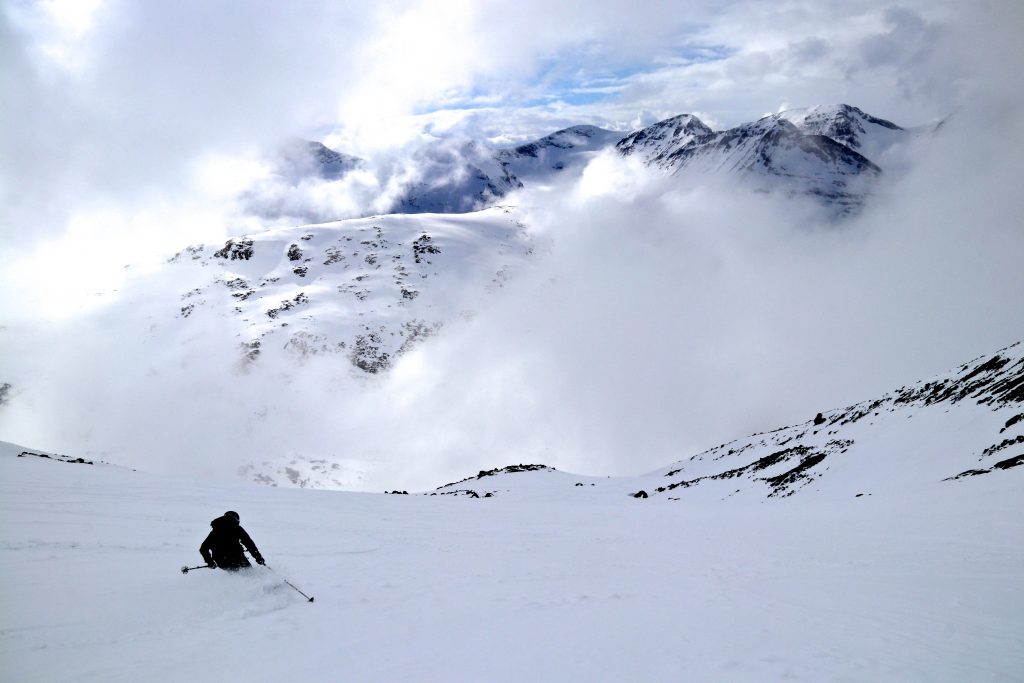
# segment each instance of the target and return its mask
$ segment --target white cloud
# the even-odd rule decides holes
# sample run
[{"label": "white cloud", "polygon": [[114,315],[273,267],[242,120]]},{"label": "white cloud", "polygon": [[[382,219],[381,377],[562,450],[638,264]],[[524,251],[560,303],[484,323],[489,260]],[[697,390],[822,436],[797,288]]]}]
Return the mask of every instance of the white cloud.
[{"label": "white cloud", "polygon": [[[426,168],[412,163],[418,139],[464,135],[514,142],[578,122],[625,128],[693,110],[711,125],[730,126],[776,108],[845,101],[905,125],[957,113],[934,152],[906,178],[891,177],[888,196],[840,232],[817,231],[797,204],[652,182],[606,158],[595,162],[576,189],[530,196],[536,228],[554,239],[550,257],[477,318],[412,354],[375,390],[361,394],[314,362],[283,385],[279,377],[228,378],[229,354],[199,353],[152,384],[118,370],[123,359],[147,358],[154,346],[96,318],[81,322],[83,335],[42,364],[50,396],[20,414],[45,433],[165,454],[193,452],[197,463],[215,452],[241,448],[300,425],[299,446],[314,451],[343,440],[349,455],[379,460],[378,483],[425,485],[475,467],[529,459],[590,471],[631,471],[661,464],[700,446],[862,398],[1021,337],[1021,203],[1015,186],[1021,149],[1019,3],[902,2],[706,2],[693,4],[617,2],[385,2],[368,13],[338,3],[192,2],[136,4],[113,0],[78,20],[60,9],[26,18],[7,6],[0,14],[0,224],[4,314],[24,309],[22,291],[33,290],[65,305],[43,317],[79,308],[73,292],[121,287],[124,263],[255,227],[238,214],[237,189],[254,188],[284,216],[336,214],[377,207],[389,191],[381,166],[412,176]],[[376,165],[343,180],[288,187],[270,182],[254,151],[308,130],[331,131],[328,141],[343,151],[375,156]],[[601,78],[614,78],[616,93],[591,104],[519,104]],[[58,37],[68,63],[88,68],[48,68],[38,59]],[[274,395],[283,409],[262,422],[253,417],[258,395]],[[179,413],[183,420],[156,430],[152,417]],[[6,359],[29,356],[6,335]],[[471,111],[434,109],[463,102],[488,105]],[[41,324],[23,339],[45,338]]]}]

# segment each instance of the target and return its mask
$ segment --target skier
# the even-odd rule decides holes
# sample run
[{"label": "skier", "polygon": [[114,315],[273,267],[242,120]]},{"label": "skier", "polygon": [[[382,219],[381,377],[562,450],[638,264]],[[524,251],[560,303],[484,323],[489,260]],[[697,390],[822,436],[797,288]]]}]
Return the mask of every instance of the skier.
[{"label": "skier", "polygon": [[202,544],[199,550],[209,568],[220,568],[231,571],[251,567],[243,551],[243,546],[261,566],[266,563],[248,533],[241,527],[239,514],[234,511],[228,511],[210,523],[212,530]]}]

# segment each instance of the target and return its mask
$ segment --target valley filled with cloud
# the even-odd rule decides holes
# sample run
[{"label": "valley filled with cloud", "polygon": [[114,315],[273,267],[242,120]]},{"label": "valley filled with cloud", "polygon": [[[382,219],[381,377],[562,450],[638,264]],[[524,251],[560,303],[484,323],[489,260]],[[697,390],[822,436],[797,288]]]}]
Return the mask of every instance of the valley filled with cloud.
[{"label": "valley filled with cloud", "polygon": [[[319,485],[358,487],[427,486],[465,470],[533,460],[595,474],[637,473],[744,433],[767,429],[919,379],[1021,338],[1021,202],[1013,188],[1024,138],[1019,94],[1010,86],[1022,58],[1012,31],[1021,17],[1012,3],[988,3],[975,12],[954,3],[908,3],[884,8],[868,3],[693,3],[684,13],[665,5],[600,4],[384,3],[368,14],[323,4],[159,8],[118,2],[48,3],[4,7],[4,124],[0,170],[4,329],[0,381],[12,385],[0,425],[11,438],[59,450],[85,445],[97,458],[180,473],[252,474],[263,463],[325,461],[343,470]],[[187,294],[236,276],[167,263],[190,244],[216,249],[271,229],[399,213],[428,222],[408,226],[408,243],[433,229],[423,210],[460,214],[489,206],[507,206],[517,227],[513,242],[480,246],[473,267],[425,281],[419,305],[401,271],[395,278],[408,294],[342,313],[307,313],[300,329],[262,316],[281,305],[271,299],[243,323],[227,290],[201,314],[184,315]],[[732,172],[667,172],[613,147],[615,141],[667,117],[691,112],[713,131],[726,131],[771,113],[845,102],[913,133],[868,160],[882,173],[840,214],[768,173],[772,183],[749,182]],[[330,314],[375,322],[390,355],[403,344],[406,323],[432,330],[387,361],[387,372],[367,373],[352,361],[352,336],[342,352],[295,355],[297,334],[318,335]],[[608,131],[563,159],[558,173],[507,152],[570,125]],[[354,271],[333,292],[358,308],[362,281]],[[307,296],[304,278],[294,280],[279,299]],[[258,359],[240,367],[255,338],[263,340]]]}]

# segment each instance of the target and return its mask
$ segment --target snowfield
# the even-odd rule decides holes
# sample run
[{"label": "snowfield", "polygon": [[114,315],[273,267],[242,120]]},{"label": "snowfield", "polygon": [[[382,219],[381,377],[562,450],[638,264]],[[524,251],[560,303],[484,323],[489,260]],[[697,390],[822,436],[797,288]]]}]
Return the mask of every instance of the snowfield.
[{"label": "snowfield", "polygon": [[[2,610],[0,618],[0,677],[7,681],[183,681],[187,680],[312,681],[655,681],[1015,681],[1024,673],[1024,521],[1019,512],[1024,467],[870,496],[827,495],[693,502],[657,497],[639,501],[625,494],[634,482],[588,486],[601,480],[545,470],[496,475],[515,496],[392,495],[284,489],[248,484],[225,486],[156,476],[99,463],[93,465],[19,454],[28,449],[5,443],[0,448]],[[200,564],[198,549],[214,516],[234,508],[274,570],[256,567],[243,576],[205,569],[182,575],[180,566]],[[312,604],[280,582],[283,576],[316,599]]]}]

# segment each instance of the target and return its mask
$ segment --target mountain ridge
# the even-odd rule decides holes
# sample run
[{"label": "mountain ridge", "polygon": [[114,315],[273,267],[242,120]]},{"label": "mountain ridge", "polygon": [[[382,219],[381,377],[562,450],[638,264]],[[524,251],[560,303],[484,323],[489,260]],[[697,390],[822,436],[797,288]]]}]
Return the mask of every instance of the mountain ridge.
[{"label": "mountain ridge", "polygon": [[[510,493],[530,495],[531,486],[548,495],[571,495],[579,486],[616,495],[675,500],[782,499],[812,491],[832,496],[896,495],[925,486],[952,485],[965,478],[999,474],[1024,465],[1024,342],[1018,342],[992,353],[980,356],[945,373],[893,390],[877,398],[822,412],[806,422],[735,439],[640,476],[604,478],[570,474],[542,464],[516,465],[481,472],[476,476],[439,487],[434,493],[489,497]],[[545,481],[527,483],[528,476]]]},{"label": "mountain ridge", "polygon": [[[685,177],[688,182],[710,175],[735,176],[758,191],[779,191],[792,195],[807,195],[833,210],[835,218],[850,215],[862,208],[891,151],[912,138],[911,131],[846,103],[788,110],[717,132],[691,113],[679,114],[627,133],[586,125],[569,126],[526,143],[497,149],[471,141],[460,146],[439,139],[413,156],[416,165],[430,170],[409,184],[390,209],[399,213],[458,213],[476,210],[499,202],[512,191],[536,184],[545,185],[568,172],[578,172],[596,153],[614,149],[621,157],[637,157],[646,165],[672,175]],[[341,155],[349,171],[364,160]],[[328,158],[333,150],[312,148],[310,153]],[[320,176],[335,178],[342,176],[320,171]]]}]

